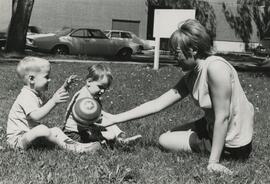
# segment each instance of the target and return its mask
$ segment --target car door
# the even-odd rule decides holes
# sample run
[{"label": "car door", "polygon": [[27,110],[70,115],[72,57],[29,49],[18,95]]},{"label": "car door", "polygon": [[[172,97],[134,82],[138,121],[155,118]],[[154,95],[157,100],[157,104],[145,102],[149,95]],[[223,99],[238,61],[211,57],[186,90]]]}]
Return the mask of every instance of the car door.
[{"label": "car door", "polygon": [[108,39],[102,31],[97,29],[88,29],[88,37],[86,40],[86,44],[87,54],[97,56],[107,56],[114,55],[114,50],[113,45],[110,39]]},{"label": "car door", "polygon": [[87,29],[78,29],[74,31],[73,31],[70,36],[72,41],[71,40],[72,48],[73,48],[75,52],[73,53],[78,54],[87,54],[87,45],[88,33]]}]

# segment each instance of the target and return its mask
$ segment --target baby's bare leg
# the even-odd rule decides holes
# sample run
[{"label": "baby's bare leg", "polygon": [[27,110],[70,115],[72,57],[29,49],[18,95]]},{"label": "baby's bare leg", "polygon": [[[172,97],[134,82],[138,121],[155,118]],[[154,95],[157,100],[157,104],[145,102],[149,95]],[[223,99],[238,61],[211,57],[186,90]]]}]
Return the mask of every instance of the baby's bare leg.
[{"label": "baby's bare leg", "polygon": [[79,152],[93,152],[101,148],[101,146],[99,142],[84,143],[80,143],[69,138],[60,128],[56,127],[50,129],[51,133],[49,138],[48,136],[48,139],[56,144],[62,148],[65,149],[72,151]]},{"label": "baby's bare leg", "polygon": [[49,137],[50,135],[50,130],[47,126],[43,125],[39,125],[35,127],[30,130],[23,135],[22,140],[21,138],[22,143],[21,143],[23,148],[25,149],[29,147],[33,142],[35,140],[38,138],[43,137]]},{"label": "baby's bare leg", "polygon": [[101,133],[105,139],[109,140],[113,140],[114,139],[123,132],[117,125],[113,125],[113,126],[106,127],[106,131],[102,131]]}]

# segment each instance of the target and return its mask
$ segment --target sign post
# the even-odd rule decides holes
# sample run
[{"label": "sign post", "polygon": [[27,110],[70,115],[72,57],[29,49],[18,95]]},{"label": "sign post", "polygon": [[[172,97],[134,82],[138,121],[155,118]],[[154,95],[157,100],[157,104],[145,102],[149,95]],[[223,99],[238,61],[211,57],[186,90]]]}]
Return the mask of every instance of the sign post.
[{"label": "sign post", "polygon": [[154,70],[158,70],[159,68],[159,62],[160,48],[160,37],[155,37],[155,44],[154,59]]},{"label": "sign post", "polygon": [[158,71],[159,65],[160,45],[160,38],[170,38],[171,34],[177,29],[179,23],[188,19],[195,19],[195,10],[189,9],[156,9],[154,15],[154,30],[153,35],[155,38],[155,44],[154,65],[154,69]]}]

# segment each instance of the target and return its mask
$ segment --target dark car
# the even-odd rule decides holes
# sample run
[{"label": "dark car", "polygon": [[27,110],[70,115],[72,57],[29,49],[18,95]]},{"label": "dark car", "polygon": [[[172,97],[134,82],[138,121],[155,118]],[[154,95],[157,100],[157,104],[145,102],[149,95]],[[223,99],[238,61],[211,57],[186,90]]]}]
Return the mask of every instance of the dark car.
[{"label": "dark car", "polygon": [[254,53],[255,55],[260,56],[269,56],[270,54],[270,37],[265,37],[265,38],[261,40],[260,44],[255,48]]}]

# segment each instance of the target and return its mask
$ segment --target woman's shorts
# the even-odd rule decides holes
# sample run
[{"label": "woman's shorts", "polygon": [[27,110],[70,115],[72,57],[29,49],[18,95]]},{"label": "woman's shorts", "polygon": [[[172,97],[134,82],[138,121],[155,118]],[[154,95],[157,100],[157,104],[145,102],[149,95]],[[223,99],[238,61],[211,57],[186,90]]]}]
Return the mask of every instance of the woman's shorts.
[{"label": "woman's shorts", "polygon": [[[190,146],[193,152],[210,154],[212,145],[213,127],[208,126],[207,122],[205,118],[202,118],[198,120],[193,122],[178,126],[172,129],[171,131],[186,131],[190,130],[194,132],[190,135],[189,142]],[[249,156],[252,150],[252,141],[248,144],[240,147],[235,148],[231,148],[225,147],[224,146],[222,156],[227,156],[236,159],[247,159]]]}]

